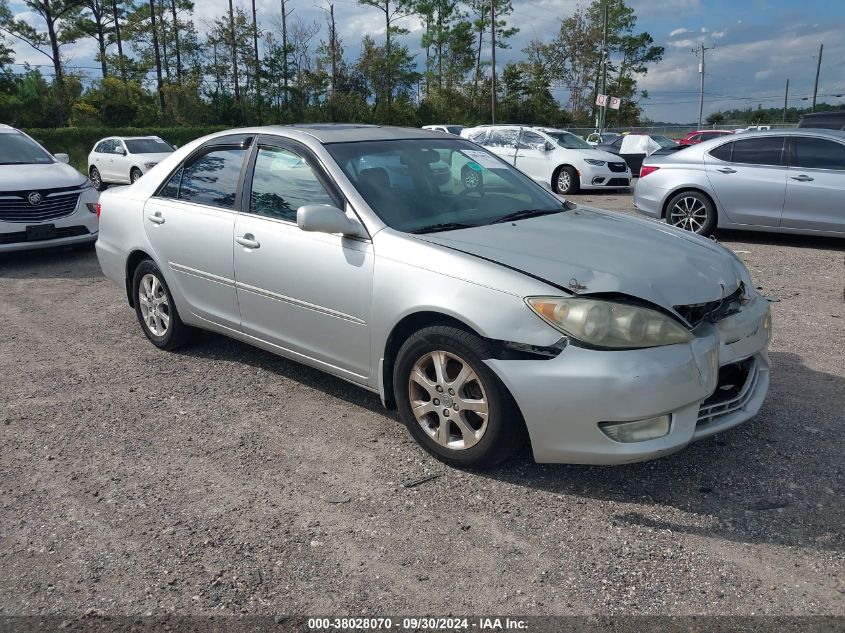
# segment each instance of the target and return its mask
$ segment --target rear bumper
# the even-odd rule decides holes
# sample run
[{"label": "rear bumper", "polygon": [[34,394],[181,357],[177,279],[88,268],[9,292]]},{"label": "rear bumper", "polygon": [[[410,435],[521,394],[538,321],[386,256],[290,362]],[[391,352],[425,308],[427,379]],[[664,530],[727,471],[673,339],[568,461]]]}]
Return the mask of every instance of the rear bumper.
[{"label": "rear bumper", "polygon": [[[617,464],[647,460],[678,451],[693,441],[742,423],[757,414],[766,396],[769,384],[769,365],[767,350],[771,327],[767,300],[757,296],[742,312],[725,319],[717,325],[705,324],[696,329],[696,339],[689,344],[628,351],[596,351],[570,345],[556,358],[547,360],[491,360],[487,361],[508,388],[519,406],[528,429],[536,461],[558,463]],[[641,420],[660,415],[671,415],[671,428],[666,436],[645,441],[624,443],[613,441],[599,429],[599,423]],[[714,410],[712,396],[719,386],[719,368],[749,360],[754,369],[754,379],[740,398],[718,410]]]},{"label": "rear bumper", "polygon": [[658,219],[662,218],[663,205],[669,190],[654,186],[648,177],[638,179],[633,193],[634,207],[638,213],[649,217]]}]

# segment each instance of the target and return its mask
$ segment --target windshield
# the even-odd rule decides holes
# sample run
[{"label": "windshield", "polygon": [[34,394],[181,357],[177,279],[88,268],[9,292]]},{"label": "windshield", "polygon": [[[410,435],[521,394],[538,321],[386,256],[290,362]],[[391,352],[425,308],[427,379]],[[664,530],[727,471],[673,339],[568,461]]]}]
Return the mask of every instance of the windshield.
[{"label": "windshield", "polygon": [[368,204],[389,227],[406,232],[444,230],[489,224],[508,216],[562,212],[571,207],[505,162],[473,143],[464,140],[447,138],[327,144],[326,148],[344,171]]},{"label": "windshield", "polygon": [[546,131],[545,133],[549,136],[554,139],[557,144],[562,147],[568,149],[594,149],[591,145],[576,135],[565,131]]},{"label": "windshield", "polygon": [[31,139],[24,135],[16,132],[0,134],[0,165],[33,164],[50,164],[54,162],[53,157],[39,145]]},{"label": "windshield", "polygon": [[669,148],[677,147],[677,143],[668,138],[664,136],[658,135],[652,135],[651,138],[660,145],[660,147],[664,149]]},{"label": "windshield", "polygon": [[446,130],[450,133],[456,135],[460,135],[461,131],[463,130],[463,126],[457,125],[448,125],[450,126],[446,126]]},{"label": "windshield", "polygon": [[169,153],[174,151],[172,147],[161,139],[126,139],[124,142],[129,153],[134,154]]}]

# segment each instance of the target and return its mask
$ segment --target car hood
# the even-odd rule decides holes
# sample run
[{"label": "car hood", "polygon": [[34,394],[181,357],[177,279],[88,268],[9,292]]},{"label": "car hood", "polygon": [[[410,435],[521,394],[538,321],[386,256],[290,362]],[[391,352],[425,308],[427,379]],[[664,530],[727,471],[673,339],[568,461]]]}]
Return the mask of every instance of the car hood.
[{"label": "car hood", "polygon": [[0,191],[12,191],[39,190],[78,186],[84,183],[85,177],[71,166],[60,162],[48,164],[7,165],[0,165]]},{"label": "car hood", "polygon": [[517,221],[425,235],[421,239],[498,263],[570,291],[577,284],[579,294],[621,293],[648,301],[671,310],[675,305],[697,304],[721,299],[738,289],[740,279],[733,255],[721,246],[707,239],[656,222],[580,207],[563,213]]},{"label": "car hood", "polygon": [[597,148],[593,150],[583,150],[583,158],[588,158],[613,162],[623,162],[619,155],[608,152],[601,148]]}]

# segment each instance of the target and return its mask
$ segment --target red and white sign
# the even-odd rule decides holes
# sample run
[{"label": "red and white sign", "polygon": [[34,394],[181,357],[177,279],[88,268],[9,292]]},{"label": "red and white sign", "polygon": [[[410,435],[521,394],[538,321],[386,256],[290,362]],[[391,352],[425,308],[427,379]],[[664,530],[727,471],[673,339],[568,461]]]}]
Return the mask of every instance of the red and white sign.
[{"label": "red and white sign", "polygon": [[598,106],[606,106],[607,104],[608,96],[603,94],[599,94],[597,95],[596,104]]},{"label": "red and white sign", "polygon": [[609,107],[612,109],[618,110],[620,108],[621,102],[621,98],[617,97],[611,97],[609,103]]}]

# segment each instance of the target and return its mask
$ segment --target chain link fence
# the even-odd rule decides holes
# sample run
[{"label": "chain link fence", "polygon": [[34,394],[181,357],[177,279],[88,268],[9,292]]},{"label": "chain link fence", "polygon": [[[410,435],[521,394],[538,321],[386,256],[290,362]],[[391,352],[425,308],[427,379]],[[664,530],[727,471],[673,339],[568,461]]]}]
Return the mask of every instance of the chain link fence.
[{"label": "chain link fence", "polygon": [[[619,127],[610,127],[605,129],[606,132],[623,133],[645,133],[666,136],[673,139],[682,138],[688,133],[699,130],[728,130],[732,131],[751,128],[756,129],[787,129],[796,127],[798,123],[783,123],[779,124],[734,124],[704,125],[700,127],[693,125],[662,126],[658,125],[646,125]],[[567,130],[580,136],[585,137],[597,130],[593,127],[569,127]]]}]

